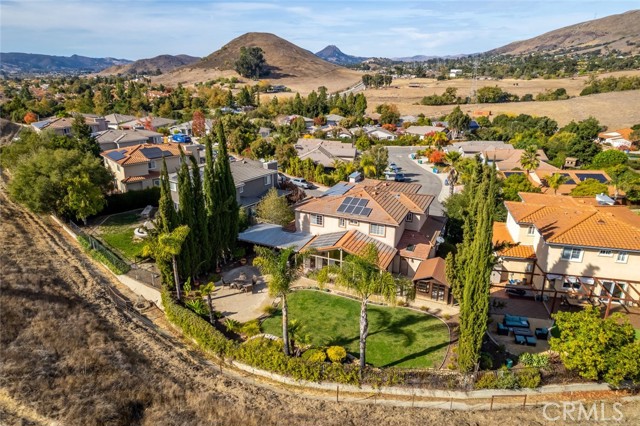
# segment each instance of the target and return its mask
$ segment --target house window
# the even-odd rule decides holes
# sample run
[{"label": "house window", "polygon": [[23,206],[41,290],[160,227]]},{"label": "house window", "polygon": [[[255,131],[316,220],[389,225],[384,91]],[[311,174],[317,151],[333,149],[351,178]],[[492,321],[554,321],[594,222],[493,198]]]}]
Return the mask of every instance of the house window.
[{"label": "house window", "polygon": [[346,227],[346,223],[344,218],[339,218],[339,227],[343,227],[342,228]]},{"label": "house window", "polygon": [[617,255],[616,260],[617,263],[627,263],[628,259],[628,253],[623,251],[619,251]]},{"label": "house window", "polygon": [[238,188],[238,193],[240,193],[240,194],[244,192],[244,185],[239,187]]},{"label": "house window", "polygon": [[264,177],[264,185],[271,185],[272,181],[272,176],[270,175],[268,175]]},{"label": "house window", "polygon": [[533,265],[532,263],[528,263],[525,268],[525,272],[529,272],[528,273],[533,271]]},{"label": "house window", "polygon": [[562,251],[561,259],[576,262],[580,262],[582,258],[582,251],[580,248],[564,247]]},{"label": "house window", "polygon": [[313,215],[312,213],[311,218],[311,224],[318,226],[323,226],[323,216],[321,215]]},{"label": "house window", "polygon": [[349,219],[349,224],[352,225],[357,226],[359,225],[359,221],[355,220]]},{"label": "house window", "polygon": [[374,224],[370,224],[370,234],[373,235],[384,236],[385,234],[385,226],[383,225]]},{"label": "house window", "polygon": [[412,222],[413,220],[413,213],[409,212],[408,214],[407,212],[406,218],[406,222]]},{"label": "house window", "polygon": [[120,166],[116,164],[116,168],[119,173],[120,170]]},{"label": "house window", "polygon": [[527,231],[527,235],[531,236],[535,235],[535,226],[531,225],[532,226],[529,226]]},{"label": "house window", "polygon": [[598,255],[601,256],[608,257],[612,257],[613,253],[612,250],[606,250],[602,249],[604,250],[600,250]]},{"label": "house window", "polygon": [[156,168],[156,164],[155,160],[151,160],[149,163],[149,169],[152,170]]},{"label": "house window", "polygon": [[177,192],[177,184],[173,182],[170,182],[170,190],[174,192]]},{"label": "house window", "polygon": [[153,182],[154,186],[158,186],[159,188],[160,184],[160,180],[158,179],[154,179]]}]

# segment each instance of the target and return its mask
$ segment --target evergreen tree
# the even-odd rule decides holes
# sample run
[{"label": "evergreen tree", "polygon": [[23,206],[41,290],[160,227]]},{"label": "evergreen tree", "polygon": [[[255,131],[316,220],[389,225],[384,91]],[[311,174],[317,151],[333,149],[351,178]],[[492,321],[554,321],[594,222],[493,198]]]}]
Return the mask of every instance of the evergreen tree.
[{"label": "evergreen tree", "polygon": [[194,242],[198,263],[193,271],[193,275],[197,275],[202,271],[208,271],[211,267],[211,246],[209,238],[209,233],[203,188],[203,184],[199,166],[194,156],[190,156],[192,177],[191,178],[194,212],[194,223],[193,234]]},{"label": "evergreen tree", "polygon": [[220,250],[220,233],[221,227],[219,222],[221,213],[219,210],[220,204],[220,200],[217,188],[211,136],[205,136],[205,143],[206,157],[203,182],[204,201],[205,205],[207,230],[209,245],[209,256],[210,267],[217,267]]},{"label": "evergreen tree", "polygon": [[[159,206],[156,216],[156,226],[158,234],[167,234],[173,231],[178,226],[178,219],[171,196],[170,186],[166,163],[164,159],[161,174],[161,180]],[[171,262],[168,259],[156,258],[157,265],[161,273],[163,281],[166,285],[171,285],[174,281]]]},{"label": "evergreen tree", "polygon": [[[178,175],[178,185],[179,207],[178,216],[180,225],[186,225],[191,229],[195,231],[195,217],[193,194],[190,172],[186,156],[181,150],[181,166]],[[180,273],[183,278],[193,277],[195,268],[199,262],[197,258],[196,249],[194,238],[194,232],[190,232],[185,239],[179,258]]]},{"label": "evergreen tree", "polygon": [[219,230],[220,240],[220,249],[221,253],[229,252],[235,245],[238,232],[238,217],[239,207],[236,198],[236,192],[235,185],[231,171],[226,144],[226,139],[222,123],[218,122],[217,128],[218,148],[218,155],[215,162],[214,172],[215,182],[221,206],[221,213],[219,217],[221,221],[219,225],[221,229]]}]

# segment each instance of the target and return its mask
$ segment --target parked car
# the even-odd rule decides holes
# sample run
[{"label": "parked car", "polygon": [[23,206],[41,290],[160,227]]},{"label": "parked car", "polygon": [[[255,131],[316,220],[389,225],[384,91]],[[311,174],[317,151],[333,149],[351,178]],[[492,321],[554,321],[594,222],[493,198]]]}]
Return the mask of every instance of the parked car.
[{"label": "parked car", "polygon": [[172,135],[172,139],[174,142],[183,143],[189,143],[192,141],[191,140],[190,136],[183,134],[180,133]]},{"label": "parked car", "polygon": [[302,178],[292,178],[291,181],[293,184],[299,187],[306,189],[310,189],[313,187],[312,186],[309,182]]},{"label": "parked car", "polygon": [[403,182],[407,179],[406,178],[403,173],[396,173],[394,179],[397,182]]},{"label": "parked car", "polygon": [[398,166],[393,162],[388,165],[388,169],[392,171],[397,172],[401,170],[401,167]]}]

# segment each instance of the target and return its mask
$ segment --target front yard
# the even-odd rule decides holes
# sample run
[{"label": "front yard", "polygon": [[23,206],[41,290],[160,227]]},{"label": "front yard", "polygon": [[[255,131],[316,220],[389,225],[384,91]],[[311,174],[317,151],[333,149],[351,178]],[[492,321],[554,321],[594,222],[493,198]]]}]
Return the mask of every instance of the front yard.
[{"label": "front yard", "polygon": [[104,241],[107,245],[116,250],[123,256],[132,261],[136,261],[136,256],[140,256],[145,243],[142,239],[134,238],[134,229],[141,226],[144,220],[140,219],[139,214],[142,210],[137,210],[110,216],[98,227],[99,238]]},{"label": "front yard", "polygon": [[[439,368],[442,363],[449,344],[449,331],[447,326],[436,317],[404,308],[393,308],[370,305],[368,309],[369,327],[369,336],[367,340],[367,362],[377,367]],[[289,296],[289,319],[300,321],[313,346],[327,346],[336,345],[345,347],[352,355],[359,357],[359,325],[360,303],[354,300],[317,291],[297,291]],[[262,330],[266,333],[281,336],[282,332],[280,311],[262,322]]]}]

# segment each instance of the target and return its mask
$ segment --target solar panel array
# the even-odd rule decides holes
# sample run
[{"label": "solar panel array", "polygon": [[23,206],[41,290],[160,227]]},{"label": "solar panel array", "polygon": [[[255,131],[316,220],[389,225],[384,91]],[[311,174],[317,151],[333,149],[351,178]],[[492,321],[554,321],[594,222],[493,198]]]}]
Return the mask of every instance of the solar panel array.
[{"label": "solar panel array", "polygon": [[369,200],[355,197],[346,197],[345,199],[339,207],[337,211],[341,213],[351,214],[359,216],[369,216],[372,210],[373,209],[366,207]]},{"label": "solar panel array", "polygon": [[153,147],[149,148],[144,148],[139,151],[143,154],[143,155],[149,159],[152,159],[161,158],[165,156],[171,156],[172,154],[168,151],[164,151],[157,147]]},{"label": "solar panel array", "polygon": [[106,154],[110,158],[115,161],[118,161],[124,158],[125,157],[124,152],[127,152],[125,151],[114,151]]},{"label": "solar panel array", "polygon": [[521,174],[525,172],[515,171],[506,171],[508,172],[504,172],[505,177],[507,178],[511,176],[512,175],[517,174]]},{"label": "solar panel array", "polygon": [[565,184],[570,184],[572,185],[577,183],[572,179],[571,174],[565,173],[560,174],[564,176],[567,178],[567,182],[566,180]]},{"label": "solar panel array", "polygon": [[606,177],[602,174],[594,173],[595,174],[587,173],[576,173],[576,176],[581,180],[579,181],[583,181],[586,179],[594,179],[601,183],[607,183],[608,181]]},{"label": "solar panel array", "polygon": [[332,187],[324,193],[324,196],[335,195],[342,195],[349,191],[354,186],[353,184],[343,183],[338,183]]}]

